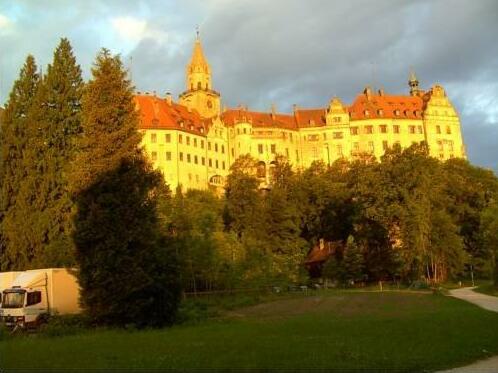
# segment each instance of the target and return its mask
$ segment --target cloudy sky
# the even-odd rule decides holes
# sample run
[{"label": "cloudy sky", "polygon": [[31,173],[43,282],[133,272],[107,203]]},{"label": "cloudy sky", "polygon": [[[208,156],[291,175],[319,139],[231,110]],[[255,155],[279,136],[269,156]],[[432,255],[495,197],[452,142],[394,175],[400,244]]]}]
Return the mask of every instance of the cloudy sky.
[{"label": "cloudy sky", "polygon": [[200,25],[203,47],[212,68],[214,88],[221,92],[225,106],[244,104],[255,110],[268,110],[273,102],[281,112],[289,111],[294,103],[301,107],[323,107],[334,94],[348,104],[367,85],[384,88],[388,93],[408,93],[407,78],[410,67],[414,68],[424,89],[438,82],[443,85],[460,114],[469,157],[473,163],[498,170],[498,0],[363,0],[343,1],[321,0],[118,0],[47,0],[43,1],[15,0],[0,0],[0,103],[5,103],[12,84],[27,54],[34,54],[40,66],[47,66],[60,37],[69,37],[87,79],[95,54],[102,46],[121,54],[139,91],[171,92],[176,96],[184,90],[184,68],[190,57],[196,26]]}]

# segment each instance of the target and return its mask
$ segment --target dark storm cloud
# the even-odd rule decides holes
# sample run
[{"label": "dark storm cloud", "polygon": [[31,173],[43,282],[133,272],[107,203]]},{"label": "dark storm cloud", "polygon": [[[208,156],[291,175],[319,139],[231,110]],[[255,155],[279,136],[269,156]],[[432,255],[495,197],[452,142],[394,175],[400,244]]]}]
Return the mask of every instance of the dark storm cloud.
[{"label": "dark storm cloud", "polygon": [[[493,0],[448,0],[436,1],[358,0],[354,1],[286,0],[279,1],[245,0],[230,1],[226,0],[166,2],[162,1],[105,1],[89,0],[64,9],[66,2],[52,1],[50,6],[32,1],[15,2],[24,10],[25,30],[14,37],[0,34],[0,46],[15,56],[31,51],[46,63],[59,36],[68,35],[72,41],[79,60],[86,72],[98,48],[105,46],[123,53],[125,62],[133,61],[131,69],[137,89],[178,94],[183,91],[185,66],[190,57],[196,24],[201,24],[201,39],[213,72],[214,88],[221,92],[225,105],[245,104],[256,110],[268,110],[273,102],[280,111],[289,111],[293,103],[306,107],[324,106],[334,94],[349,104],[366,85],[381,87],[392,93],[408,93],[407,78],[411,65],[415,70],[424,89],[436,83],[442,84],[461,115],[462,126],[470,160],[475,163],[498,170],[498,50],[495,45],[498,32],[498,2]],[[114,17],[129,17],[146,21],[147,26],[138,39],[120,39],[110,31],[109,20]],[[2,55],[2,66],[8,65],[9,77],[17,74],[19,57],[12,58],[16,63],[6,63]],[[126,22],[119,30],[127,33]],[[31,28],[26,21],[36,19]]]}]

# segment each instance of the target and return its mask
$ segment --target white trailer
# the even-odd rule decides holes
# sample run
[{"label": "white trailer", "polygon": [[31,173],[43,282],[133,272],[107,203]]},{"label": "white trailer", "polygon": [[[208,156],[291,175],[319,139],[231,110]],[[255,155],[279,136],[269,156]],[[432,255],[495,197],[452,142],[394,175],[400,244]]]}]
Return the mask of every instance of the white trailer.
[{"label": "white trailer", "polygon": [[14,279],[11,286],[2,291],[2,295],[3,301],[0,308],[0,316],[7,326],[33,327],[37,325],[49,315],[64,314],[75,314],[81,311],[79,304],[79,286],[75,274],[75,270],[60,268],[30,270],[19,273]]}]

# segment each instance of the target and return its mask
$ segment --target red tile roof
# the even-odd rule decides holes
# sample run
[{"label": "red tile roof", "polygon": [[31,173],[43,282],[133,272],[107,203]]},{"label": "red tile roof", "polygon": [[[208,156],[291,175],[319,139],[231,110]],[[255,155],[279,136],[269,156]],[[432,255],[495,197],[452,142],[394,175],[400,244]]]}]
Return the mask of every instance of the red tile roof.
[{"label": "red tile roof", "polygon": [[418,119],[422,119],[423,103],[423,98],[416,96],[375,95],[368,95],[364,93],[357,96],[353,103],[349,108],[350,116],[352,120],[378,118]]},{"label": "red tile roof", "polygon": [[177,129],[197,134],[205,134],[209,127],[210,122],[202,119],[198,113],[194,110],[189,111],[187,107],[173,102],[169,103],[167,100],[151,95],[135,95],[134,100],[140,112],[140,120],[139,129]]},{"label": "red tile roof", "polygon": [[[152,95],[135,95],[135,101],[140,111],[140,129],[177,129],[200,134],[207,132],[212,120],[202,118],[195,110],[189,111],[187,107]],[[364,93],[357,96],[352,105],[348,107],[344,106],[345,110],[349,113],[351,120],[383,118],[414,119],[421,119],[423,114],[424,102],[422,97],[414,96],[404,96],[369,94]],[[293,114],[286,114],[266,112],[257,112],[239,108],[226,110],[220,117],[226,125],[232,126],[240,122],[250,122],[253,127],[280,128],[295,130],[302,128],[320,127],[326,125],[326,118],[327,108],[309,109],[295,109]]]}]

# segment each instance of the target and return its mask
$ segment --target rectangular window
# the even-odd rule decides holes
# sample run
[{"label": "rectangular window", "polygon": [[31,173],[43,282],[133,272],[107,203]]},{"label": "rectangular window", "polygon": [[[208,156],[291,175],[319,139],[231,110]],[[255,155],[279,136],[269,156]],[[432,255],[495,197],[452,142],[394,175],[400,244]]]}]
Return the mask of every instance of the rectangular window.
[{"label": "rectangular window", "polygon": [[447,126],[446,129],[446,134],[451,134],[451,130],[450,126]]},{"label": "rectangular window", "polygon": [[194,147],[197,147],[197,140],[195,137],[193,140]]},{"label": "rectangular window", "polygon": [[353,145],[353,151],[355,152],[359,152],[360,148],[359,147],[359,142],[354,142]]},{"label": "rectangular window", "polygon": [[180,151],[179,156],[180,161],[183,161],[184,157],[183,159],[183,152],[181,152]]},{"label": "rectangular window", "polygon": [[333,138],[336,139],[343,139],[343,132],[334,132],[333,134]]},{"label": "rectangular window", "polygon": [[383,141],[383,149],[385,152],[388,148],[388,142],[387,141]]},{"label": "rectangular window", "polygon": [[323,139],[326,140],[327,140],[327,134],[325,133],[323,133]]},{"label": "rectangular window", "polygon": [[291,133],[289,133],[289,137],[291,142],[293,141],[293,134]]},{"label": "rectangular window", "polygon": [[204,149],[204,140],[201,140],[200,145],[201,143],[201,148]]},{"label": "rectangular window", "polygon": [[369,141],[368,144],[369,151],[372,153],[374,153],[374,143],[373,141]]},{"label": "rectangular window", "polygon": [[415,126],[411,125],[409,127],[409,132],[410,134],[414,134],[415,132]]},{"label": "rectangular window", "polygon": [[263,144],[258,144],[258,152],[259,154],[263,154]]},{"label": "rectangular window", "polygon": [[335,123],[340,123],[341,121],[341,117],[334,117],[333,120]]},{"label": "rectangular window", "polygon": [[202,157],[201,159],[201,163],[204,167],[205,163],[205,157]]},{"label": "rectangular window", "polygon": [[387,125],[380,125],[380,133],[387,133]]},{"label": "rectangular window", "polygon": [[232,157],[235,157],[234,152],[234,148],[231,148],[231,153]]},{"label": "rectangular window", "polygon": [[358,135],[358,127],[351,127],[350,129],[351,135]]},{"label": "rectangular window", "polygon": [[417,128],[419,134],[422,134],[423,133],[423,129],[422,126],[419,125]]},{"label": "rectangular window", "polygon": [[157,135],[154,133],[152,133],[151,136],[151,143],[156,143],[157,141]]},{"label": "rectangular window", "polygon": [[198,156],[196,155],[194,155],[194,163],[197,164],[198,164]]},{"label": "rectangular window", "polygon": [[286,148],[286,157],[289,158],[289,150],[290,149]]},{"label": "rectangular window", "polygon": [[313,147],[312,150],[313,158],[317,159],[318,157],[318,149],[315,147]]},{"label": "rectangular window", "polygon": [[191,161],[191,155],[189,154],[187,154],[187,162],[190,163]]},{"label": "rectangular window", "polygon": [[224,154],[225,154],[225,149],[224,145],[221,145],[221,153]]},{"label": "rectangular window", "polygon": [[165,134],[165,141],[166,143],[170,143],[171,141],[171,134]]},{"label": "rectangular window", "polygon": [[399,125],[393,125],[393,133],[398,134],[400,133],[400,129]]},{"label": "rectangular window", "polygon": [[208,142],[208,150],[211,150],[211,142]]},{"label": "rectangular window", "polygon": [[276,153],[276,146],[275,144],[271,144],[271,153],[274,154]]},{"label": "rectangular window", "polygon": [[453,152],[454,151],[453,140],[452,142],[451,140],[447,142],[448,144],[449,151]]},{"label": "rectangular window", "polygon": [[215,143],[215,152],[218,152],[218,145],[219,144]]},{"label": "rectangular window", "polygon": [[210,167],[212,167],[212,159],[208,159],[209,168]]},{"label": "rectangular window", "polygon": [[178,137],[178,141],[181,145],[183,142],[183,135],[181,134],[180,133]]},{"label": "rectangular window", "polygon": [[436,127],[436,132],[437,134],[441,134],[441,127],[442,126],[438,125]]},{"label": "rectangular window", "polygon": [[171,152],[166,152],[166,160],[169,161],[171,160]]},{"label": "rectangular window", "polygon": [[152,152],[151,155],[152,160],[155,161],[157,160],[157,152]]},{"label": "rectangular window", "polygon": [[27,294],[27,297],[26,306],[29,306],[34,305],[40,303],[42,299],[40,291],[36,291],[32,292],[28,292]]},{"label": "rectangular window", "polygon": [[216,167],[217,170],[219,167],[219,161],[217,160],[215,161]]},{"label": "rectangular window", "polygon": [[373,132],[373,126],[369,125],[370,126],[365,126],[365,133],[368,134],[372,134]]},{"label": "rectangular window", "polygon": [[337,153],[338,156],[340,157],[344,156],[343,155],[342,145],[337,145],[336,149]]},{"label": "rectangular window", "polygon": [[225,161],[223,161],[222,164],[222,169],[225,170],[226,166]]},{"label": "rectangular window", "polygon": [[186,136],[186,144],[189,145],[190,145],[190,137],[188,136]]}]

